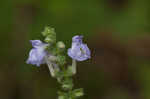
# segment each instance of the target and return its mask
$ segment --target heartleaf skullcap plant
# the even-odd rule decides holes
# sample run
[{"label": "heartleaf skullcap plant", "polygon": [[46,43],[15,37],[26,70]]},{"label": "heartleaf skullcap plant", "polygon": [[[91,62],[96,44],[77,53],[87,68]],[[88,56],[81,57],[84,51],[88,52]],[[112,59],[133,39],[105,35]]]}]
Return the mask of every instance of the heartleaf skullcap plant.
[{"label": "heartleaf skullcap plant", "polygon": [[91,53],[87,45],[82,42],[82,40],[83,36],[79,36],[79,35],[73,37],[72,40],[72,47],[68,49],[68,53],[67,53],[72,59],[72,65],[65,66],[67,65],[66,63],[65,48],[65,44],[61,41],[56,42],[56,33],[54,28],[49,27],[45,27],[44,32],[43,30],[42,35],[46,38],[44,39],[45,43],[39,40],[30,40],[31,43],[33,47],[29,53],[29,56],[26,62],[28,64],[30,64],[35,65],[39,67],[42,64],[47,64],[51,76],[57,79],[58,83],[61,84],[61,89],[62,90],[58,91],[58,99],[76,99],[79,97],[83,96],[83,90],[82,88],[76,89],[72,88],[74,87],[72,76],[76,74],[76,65],[77,65],[76,61],[83,61],[88,59],[91,57]]}]

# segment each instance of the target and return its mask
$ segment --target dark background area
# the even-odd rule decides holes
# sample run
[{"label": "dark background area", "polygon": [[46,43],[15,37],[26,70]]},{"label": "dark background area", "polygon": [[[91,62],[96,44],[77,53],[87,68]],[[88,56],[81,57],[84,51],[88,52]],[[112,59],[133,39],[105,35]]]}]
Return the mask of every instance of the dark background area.
[{"label": "dark background area", "polygon": [[57,40],[61,40],[65,42],[67,48],[71,46],[71,37],[77,34],[84,35],[84,40],[88,45],[92,52],[92,57],[90,60],[78,63],[78,72],[74,79],[75,84],[77,88],[83,87],[86,95],[80,99],[150,99],[150,28],[150,0],[1,0],[0,3],[0,41],[0,89],[0,99],[56,99],[57,95],[57,90],[59,89],[59,85],[56,80],[50,77],[48,69],[46,65],[42,65],[40,68],[25,63],[28,56],[28,52],[32,47],[28,40],[35,39],[42,39],[41,33],[45,26],[49,25],[55,28],[57,33]]}]

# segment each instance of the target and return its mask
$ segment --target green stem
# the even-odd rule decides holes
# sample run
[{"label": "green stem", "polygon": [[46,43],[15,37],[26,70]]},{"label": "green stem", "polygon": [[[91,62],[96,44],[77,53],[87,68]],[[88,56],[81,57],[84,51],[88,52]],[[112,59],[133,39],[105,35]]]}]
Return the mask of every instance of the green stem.
[{"label": "green stem", "polygon": [[72,62],[72,72],[74,76],[76,73],[77,68],[76,64],[77,66],[76,60],[73,59]]}]

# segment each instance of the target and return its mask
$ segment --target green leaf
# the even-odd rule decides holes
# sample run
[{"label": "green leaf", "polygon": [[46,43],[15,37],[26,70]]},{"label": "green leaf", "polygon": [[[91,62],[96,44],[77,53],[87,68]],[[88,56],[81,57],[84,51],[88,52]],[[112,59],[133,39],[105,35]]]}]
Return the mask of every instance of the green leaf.
[{"label": "green leaf", "polygon": [[76,97],[80,97],[84,95],[83,89],[81,88],[79,89],[77,89],[73,90],[73,95]]},{"label": "green leaf", "polygon": [[59,96],[58,99],[66,99],[65,96]]},{"label": "green leaf", "polygon": [[68,66],[68,67],[66,71],[67,75],[65,76],[71,77],[73,75],[72,70],[72,66]]},{"label": "green leaf", "polygon": [[57,63],[61,65],[64,65],[66,62],[66,57],[61,55],[58,55],[57,58]]},{"label": "green leaf", "polygon": [[59,95],[58,99],[67,99],[67,94],[63,92],[59,91],[58,94]]},{"label": "green leaf", "polygon": [[72,80],[69,76],[69,78],[67,77],[65,78],[64,79],[62,83],[62,88],[65,90],[69,90],[73,88],[73,85]]}]

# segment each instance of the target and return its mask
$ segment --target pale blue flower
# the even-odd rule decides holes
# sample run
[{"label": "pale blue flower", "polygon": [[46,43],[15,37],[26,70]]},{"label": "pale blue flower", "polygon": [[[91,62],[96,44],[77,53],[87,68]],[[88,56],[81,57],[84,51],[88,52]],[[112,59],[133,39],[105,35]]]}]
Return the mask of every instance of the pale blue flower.
[{"label": "pale blue flower", "polygon": [[82,40],[83,36],[77,36],[79,35],[75,36],[72,38],[72,47],[68,49],[68,55],[73,59],[79,61],[83,61],[89,59],[91,57],[91,53],[87,45],[87,44],[82,43]]},{"label": "pale blue flower", "polygon": [[29,55],[29,56],[26,62],[28,64],[37,65],[35,66],[40,66],[41,64],[45,64],[46,62],[45,61],[45,57],[47,54],[46,50],[45,49],[48,44],[43,43],[39,40],[30,40],[31,43],[33,47],[30,52]]}]

